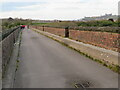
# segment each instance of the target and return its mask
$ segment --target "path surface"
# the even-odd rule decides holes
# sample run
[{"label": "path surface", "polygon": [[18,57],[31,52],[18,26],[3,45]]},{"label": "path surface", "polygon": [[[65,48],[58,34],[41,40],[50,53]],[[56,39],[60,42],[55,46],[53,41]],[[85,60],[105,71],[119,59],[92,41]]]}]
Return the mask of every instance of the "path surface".
[{"label": "path surface", "polygon": [[90,83],[90,87],[101,88],[117,88],[118,86],[118,75],[107,68],[93,61],[86,57],[81,55],[77,52],[67,47],[66,47],[55,41],[46,37],[35,32],[30,30],[24,30],[23,32],[21,46],[19,59],[20,59],[19,67],[17,72],[16,74],[16,78],[14,87],[17,88],[74,88],[74,83],[81,83],[88,82]]}]

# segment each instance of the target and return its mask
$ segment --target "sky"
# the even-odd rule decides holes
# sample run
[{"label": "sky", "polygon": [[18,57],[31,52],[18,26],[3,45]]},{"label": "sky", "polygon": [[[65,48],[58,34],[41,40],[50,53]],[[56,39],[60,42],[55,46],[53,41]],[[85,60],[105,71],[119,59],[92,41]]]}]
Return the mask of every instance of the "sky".
[{"label": "sky", "polygon": [[118,15],[118,4],[119,0],[0,0],[0,18],[6,18],[10,17],[17,18],[32,19],[49,20],[56,20],[54,19],[61,20],[73,20],[80,19],[84,17],[101,16],[99,15],[109,14]]}]

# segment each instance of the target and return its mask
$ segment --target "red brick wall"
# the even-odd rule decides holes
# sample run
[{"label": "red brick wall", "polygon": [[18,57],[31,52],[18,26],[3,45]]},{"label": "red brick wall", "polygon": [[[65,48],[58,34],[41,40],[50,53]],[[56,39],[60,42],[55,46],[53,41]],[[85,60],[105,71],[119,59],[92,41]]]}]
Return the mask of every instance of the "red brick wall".
[{"label": "red brick wall", "polygon": [[[44,26],[44,31],[57,35],[62,36],[64,37],[65,35],[64,36],[65,30],[63,29],[57,28],[45,27]],[[30,27],[38,29],[43,31],[43,27],[37,26],[30,26]]]},{"label": "red brick wall", "polygon": [[112,33],[102,32],[87,31],[82,31],[70,30],[70,38],[71,38],[75,40],[81,41],[85,43],[91,44],[97,46],[109,49],[117,51],[119,47],[118,48],[119,44],[118,39],[119,34]]},{"label": "red brick wall", "polygon": [[[71,30],[70,31],[70,35],[69,35],[71,39],[72,39],[86,43],[101,47],[112,50],[118,51],[119,46],[119,42],[118,42],[120,39],[118,41],[118,37],[120,34],[114,33],[102,32],[88,31]],[[44,31],[54,34],[61,36],[65,36],[65,30],[63,29],[58,28],[44,27]],[[40,30],[43,30],[43,27],[35,26],[32,27],[35,28],[36,28]]]},{"label": "red brick wall", "polygon": [[30,26],[30,28],[35,28],[41,30],[43,30],[43,27],[37,26]]},{"label": "red brick wall", "polygon": [[49,32],[60,36],[64,36],[65,30],[64,29],[56,28],[46,27],[43,29],[47,32]]}]

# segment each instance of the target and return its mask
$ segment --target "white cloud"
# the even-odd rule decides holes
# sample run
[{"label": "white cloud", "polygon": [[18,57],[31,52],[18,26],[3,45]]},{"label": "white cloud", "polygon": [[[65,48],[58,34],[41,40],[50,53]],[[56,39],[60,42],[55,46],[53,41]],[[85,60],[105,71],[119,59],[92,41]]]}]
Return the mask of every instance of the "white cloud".
[{"label": "white cloud", "polygon": [[[85,0],[87,1],[83,0],[59,0],[61,1],[55,0],[36,0],[36,2],[48,2],[44,4],[31,5],[31,6],[18,7],[18,10],[12,11],[2,12],[2,17],[17,17],[28,18],[45,19],[79,19],[85,16],[91,16],[102,15],[106,13],[110,13],[117,14],[118,12],[118,1],[120,0]],[[4,0],[4,2],[19,2],[26,1],[24,2],[30,1],[28,2],[33,2],[33,0]]]}]

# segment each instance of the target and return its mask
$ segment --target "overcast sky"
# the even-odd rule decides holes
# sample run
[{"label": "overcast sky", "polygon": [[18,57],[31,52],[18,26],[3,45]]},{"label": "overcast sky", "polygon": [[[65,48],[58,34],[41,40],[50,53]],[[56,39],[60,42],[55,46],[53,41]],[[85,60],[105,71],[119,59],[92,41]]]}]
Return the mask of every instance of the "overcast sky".
[{"label": "overcast sky", "polygon": [[98,16],[106,14],[111,14],[109,13],[116,14],[117,16],[118,12],[118,4],[119,0],[0,0],[0,4],[2,1],[1,8],[0,13],[0,18],[6,18],[10,17],[17,18],[26,18],[39,19],[52,20],[56,19],[63,20],[73,20],[82,18],[86,16]]}]

